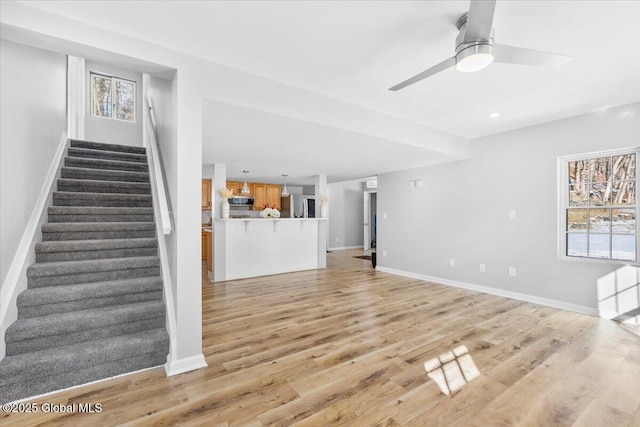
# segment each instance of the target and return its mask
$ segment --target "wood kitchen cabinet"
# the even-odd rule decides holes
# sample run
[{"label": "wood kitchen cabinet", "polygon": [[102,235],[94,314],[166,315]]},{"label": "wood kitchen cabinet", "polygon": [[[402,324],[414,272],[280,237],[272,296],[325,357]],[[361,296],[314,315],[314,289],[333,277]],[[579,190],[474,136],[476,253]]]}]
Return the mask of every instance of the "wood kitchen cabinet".
[{"label": "wood kitchen cabinet", "polygon": [[206,234],[208,234],[204,231],[202,231],[202,261],[205,261],[207,258],[207,253]]},{"label": "wood kitchen cabinet", "polygon": [[226,188],[232,190],[233,190],[233,195],[235,196],[254,196],[254,184],[252,183],[247,183],[250,192],[246,195],[244,195],[241,193],[244,183],[242,182],[227,181],[226,184]]},{"label": "wood kitchen cabinet", "polygon": [[257,183],[253,184],[255,201],[253,210],[263,210],[265,206],[281,210],[281,187],[277,184],[272,184]]},{"label": "wood kitchen cabinet", "polygon": [[210,180],[202,180],[202,209],[210,209],[211,207],[211,199],[212,181]]},{"label": "wood kitchen cabinet", "polygon": [[266,191],[267,205],[272,208],[279,210],[281,210],[281,186],[277,184],[266,184]]},{"label": "wood kitchen cabinet", "polygon": [[226,188],[233,191],[233,195],[236,196],[240,195],[240,192],[242,187],[242,183],[230,181],[226,181]]},{"label": "wood kitchen cabinet", "polygon": [[264,209],[264,208],[267,203],[267,197],[266,184],[258,183],[254,183],[254,196],[255,200],[254,203],[253,210],[260,210]]},{"label": "wood kitchen cabinet", "polygon": [[212,272],[212,239],[212,233],[210,232],[205,232],[206,256],[206,262],[207,270],[208,272]]}]

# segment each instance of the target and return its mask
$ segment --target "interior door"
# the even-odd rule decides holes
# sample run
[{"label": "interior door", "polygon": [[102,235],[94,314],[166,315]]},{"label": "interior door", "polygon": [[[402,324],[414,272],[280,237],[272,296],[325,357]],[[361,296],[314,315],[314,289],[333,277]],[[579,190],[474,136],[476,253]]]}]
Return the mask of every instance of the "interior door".
[{"label": "interior door", "polygon": [[364,252],[371,250],[371,230],[370,226],[371,210],[371,193],[364,191],[364,206],[363,213],[364,235]]}]

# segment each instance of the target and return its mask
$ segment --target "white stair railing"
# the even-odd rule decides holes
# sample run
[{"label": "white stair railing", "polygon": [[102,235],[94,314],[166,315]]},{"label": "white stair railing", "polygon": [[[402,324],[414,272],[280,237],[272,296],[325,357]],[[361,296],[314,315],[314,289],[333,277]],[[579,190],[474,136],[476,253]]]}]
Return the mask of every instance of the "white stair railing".
[{"label": "white stair railing", "polygon": [[145,100],[146,131],[148,139],[147,150],[149,158],[149,173],[153,200],[154,216],[156,220],[156,231],[158,235],[158,249],[160,260],[164,291],[163,293],[167,312],[168,330],[170,338],[170,351],[165,368],[166,375],[171,375],[171,362],[177,360],[177,337],[176,316],[172,284],[165,239],[161,236],[171,234],[172,230],[171,218],[163,173],[156,136],[156,121],[153,111],[150,97],[146,95]]},{"label": "white stair railing", "polygon": [[147,148],[151,159],[150,164],[152,170],[150,174],[156,185],[158,196],[158,203],[160,210],[160,220],[162,227],[163,234],[171,234],[172,228],[165,183],[162,169],[156,137],[156,122],[152,107],[150,96],[146,96],[146,109],[147,116],[147,132],[149,139],[149,143]]}]

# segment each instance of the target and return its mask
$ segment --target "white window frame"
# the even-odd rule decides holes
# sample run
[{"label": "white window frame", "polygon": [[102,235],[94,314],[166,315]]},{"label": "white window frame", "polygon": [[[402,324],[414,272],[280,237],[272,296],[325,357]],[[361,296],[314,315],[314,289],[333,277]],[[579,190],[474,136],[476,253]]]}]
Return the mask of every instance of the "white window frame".
[{"label": "white window frame", "polygon": [[[118,121],[128,123],[136,123],[137,119],[137,105],[138,101],[137,96],[137,81],[126,79],[118,77],[105,73],[90,71],[90,98],[89,107],[91,116],[94,117]],[[94,88],[93,79],[96,76],[107,79],[112,79],[111,90],[112,114],[111,117],[94,114],[93,108],[94,92]],[[116,117],[116,82],[118,81],[133,84],[133,95],[134,99],[133,120],[120,119]]]},{"label": "white window frame", "polygon": [[561,260],[592,263],[603,263],[629,265],[640,265],[640,201],[636,193],[636,261],[626,260],[572,256],[567,256],[567,209],[571,207],[569,204],[569,173],[568,168],[570,162],[595,158],[631,154],[636,154],[636,192],[638,191],[640,180],[640,147],[629,148],[587,153],[567,156],[558,157],[558,210],[558,258]]}]

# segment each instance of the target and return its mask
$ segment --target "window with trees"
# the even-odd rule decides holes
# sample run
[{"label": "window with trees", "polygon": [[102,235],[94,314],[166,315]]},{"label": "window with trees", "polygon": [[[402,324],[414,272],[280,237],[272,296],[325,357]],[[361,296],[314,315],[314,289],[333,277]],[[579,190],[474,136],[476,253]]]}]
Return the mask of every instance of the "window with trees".
[{"label": "window with trees", "polygon": [[110,76],[95,73],[91,73],[91,115],[97,117],[101,117],[132,122],[135,122],[136,96],[136,82]]},{"label": "window with trees", "polygon": [[636,189],[637,184],[636,163],[638,152],[634,150],[565,160],[566,179],[563,179],[564,207],[564,255],[568,257],[590,258],[629,261],[637,261],[637,232],[636,219],[638,212]]}]

